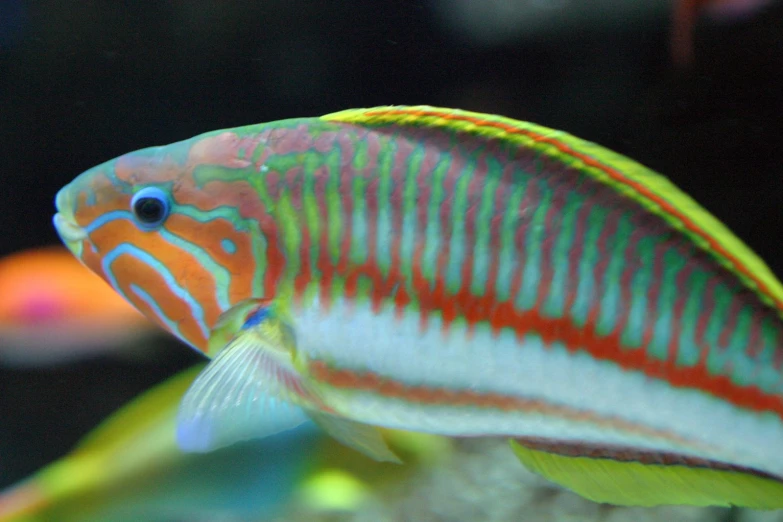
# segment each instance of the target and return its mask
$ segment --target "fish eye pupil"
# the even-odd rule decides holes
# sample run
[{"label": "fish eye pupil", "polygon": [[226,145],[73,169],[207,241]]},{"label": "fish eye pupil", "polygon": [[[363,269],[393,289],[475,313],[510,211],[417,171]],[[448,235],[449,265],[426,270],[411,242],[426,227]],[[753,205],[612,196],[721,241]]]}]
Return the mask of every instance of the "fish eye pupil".
[{"label": "fish eye pupil", "polygon": [[153,229],[161,225],[165,220],[169,213],[169,202],[165,193],[160,189],[156,187],[147,187],[135,194],[131,201],[131,209],[136,221],[141,228],[147,230]]},{"label": "fish eye pupil", "polygon": [[134,209],[136,214],[141,221],[147,223],[155,223],[161,219],[164,213],[164,205],[160,200],[149,197],[141,198],[136,202]]}]

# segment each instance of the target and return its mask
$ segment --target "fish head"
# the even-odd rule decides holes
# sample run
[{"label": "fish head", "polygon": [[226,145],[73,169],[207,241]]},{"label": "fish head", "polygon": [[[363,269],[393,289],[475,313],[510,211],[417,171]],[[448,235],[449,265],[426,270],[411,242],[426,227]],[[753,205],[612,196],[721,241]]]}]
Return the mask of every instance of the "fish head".
[{"label": "fish head", "polygon": [[61,189],[56,196],[55,228],[70,251],[146,316],[201,352],[206,351],[210,330],[220,314],[241,300],[251,297],[257,292],[260,278],[256,269],[257,253],[264,251],[258,223],[259,218],[252,189],[242,180],[250,162],[238,160],[233,138],[225,133],[201,136],[162,147],[153,147],[129,153],[87,170]]}]

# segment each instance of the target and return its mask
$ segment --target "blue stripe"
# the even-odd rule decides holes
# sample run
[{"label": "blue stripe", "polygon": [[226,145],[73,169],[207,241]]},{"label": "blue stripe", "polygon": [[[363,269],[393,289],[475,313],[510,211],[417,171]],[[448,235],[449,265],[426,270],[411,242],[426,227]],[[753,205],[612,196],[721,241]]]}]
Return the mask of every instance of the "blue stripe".
[{"label": "blue stripe", "polygon": [[88,234],[93,232],[104,225],[112,221],[119,219],[125,219],[134,222],[132,213],[128,210],[114,210],[106,213],[97,218],[84,228]]},{"label": "blue stripe", "polygon": [[185,340],[179,330],[178,325],[166,316],[164,311],[160,308],[154,298],[142,288],[135,284],[131,284],[130,289],[145,303],[152,309],[161,322],[165,324],[170,331],[179,338]]},{"label": "blue stripe", "polygon": [[228,310],[231,306],[228,292],[231,281],[231,274],[225,267],[215,261],[203,248],[176,235],[165,229],[165,226],[158,231],[163,239],[175,246],[192,254],[201,264],[204,269],[212,275],[215,280],[215,288],[217,300],[222,312]]},{"label": "blue stripe", "polygon": [[[231,275],[229,271],[217,262],[202,248],[164,229],[159,229],[160,234],[166,241],[175,246],[189,252],[196,257],[215,278],[216,297],[220,307],[224,311],[231,307],[228,293]],[[115,210],[104,214],[92,221],[85,229],[88,234],[115,220],[126,219],[134,223],[132,212],[125,210]]]},{"label": "blue stripe", "polygon": [[178,297],[187,303],[190,308],[192,315],[203,334],[205,338],[209,338],[208,331],[204,318],[204,311],[198,302],[183,288],[178,284],[173,276],[166,266],[151,255],[145,251],[133,245],[126,243],[122,243],[114,249],[107,253],[102,262],[102,268],[112,286],[128,300],[131,301],[121,290],[111,270],[111,266],[116,259],[123,254],[127,254],[144,263],[157,272],[164,280],[169,289]]}]

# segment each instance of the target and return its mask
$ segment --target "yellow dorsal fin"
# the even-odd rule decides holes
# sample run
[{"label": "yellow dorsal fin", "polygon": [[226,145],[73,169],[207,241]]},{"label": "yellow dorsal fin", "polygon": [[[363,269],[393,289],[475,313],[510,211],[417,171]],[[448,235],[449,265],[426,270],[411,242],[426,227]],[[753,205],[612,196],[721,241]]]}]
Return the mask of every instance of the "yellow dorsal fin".
[{"label": "yellow dorsal fin", "polygon": [[579,170],[636,202],[650,212],[659,216],[731,272],[764,303],[776,310],[779,316],[783,318],[783,286],[764,262],[723,224],[663,176],[626,157],[598,145],[557,130],[504,117],[467,111],[426,106],[389,106],[364,109],[352,109],[326,115],[321,119],[374,127],[391,125],[442,129],[488,139],[497,139],[537,152]]},{"label": "yellow dorsal fin", "polygon": [[[584,446],[578,448],[570,447],[566,444],[559,447],[540,446],[529,440],[519,441],[511,440],[511,445],[518,457],[529,470],[565,487],[592,501],[617,505],[650,507],[658,505],[737,506],[758,509],[783,509],[783,482],[778,478],[754,471],[721,464],[704,461],[664,454],[653,463],[630,460],[614,460],[612,452]],[[622,458],[631,458],[632,454],[625,452]],[[578,451],[590,456],[574,456]]]}]

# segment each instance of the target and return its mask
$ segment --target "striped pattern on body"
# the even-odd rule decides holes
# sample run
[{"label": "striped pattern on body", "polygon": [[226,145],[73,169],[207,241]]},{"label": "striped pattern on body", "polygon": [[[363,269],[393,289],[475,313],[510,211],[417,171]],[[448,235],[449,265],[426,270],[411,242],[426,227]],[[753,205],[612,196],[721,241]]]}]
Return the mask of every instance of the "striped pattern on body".
[{"label": "striped pattern on body", "polygon": [[[292,120],[211,133],[166,147],[129,154],[108,165],[116,185],[153,182],[171,185],[176,207],[160,234],[133,235],[127,209],[106,209],[98,203],[88,209],[98,221],[87,227],[102,252],[86,251],[83,257],[138,307],[195,346],[204,348],[206,332],[222,310],[248,296],[292,295],[295,309],[306,309],[315,302],[326,316],[340,303],[368,304],[376,315],[390,308],[399,319],[416,313],[422,333],[436,325],[445,336],[456,328],[469,340],[479,327],[497,338],[511,334],[524,351],[523,339],[534,334],[544,347],[553,345],[671,385],[700,391],[741,409],[783,418],[783,352],[781,348],[780,286],[763,263],[711,216],[661,178],[628,159],[559,132],[498,117],[426,108],[338,112],[323,119]],[[375,388],[399,376],[368,373],[362,361],[340,365],[315,359],[312,366],[335,386]],[[399,394],[422,392],[403,385]],[[372,331],[356,332],[371,339]],[[448,404],[449,391],[440,400]]]}]

